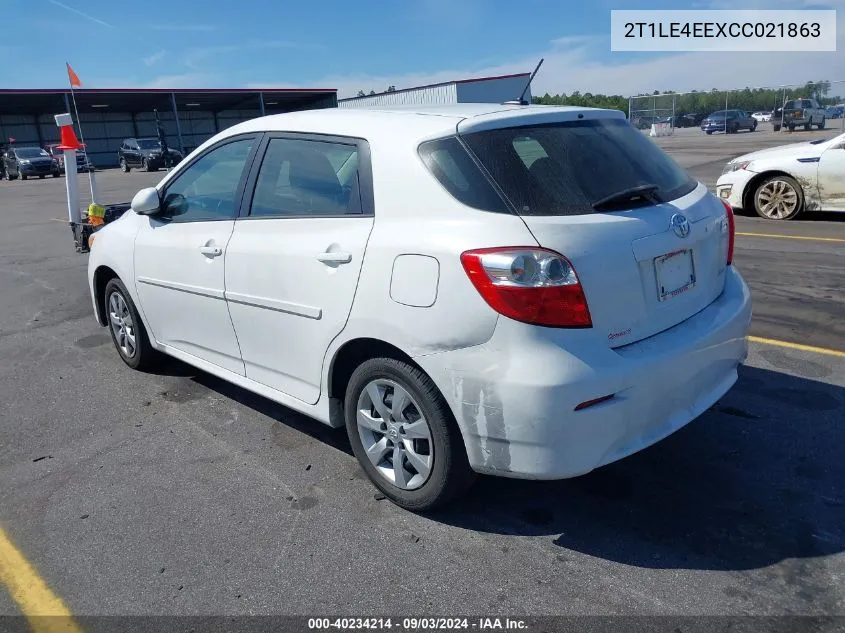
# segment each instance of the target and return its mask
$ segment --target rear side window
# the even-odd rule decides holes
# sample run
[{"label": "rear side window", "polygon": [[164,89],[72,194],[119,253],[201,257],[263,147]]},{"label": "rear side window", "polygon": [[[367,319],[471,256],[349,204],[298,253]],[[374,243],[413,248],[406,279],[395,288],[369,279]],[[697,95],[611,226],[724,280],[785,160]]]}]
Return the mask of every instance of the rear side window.
[{"label": "rear side window", "polygon": [[420,145],[419,153],[428,170],[449,193],[461,203],[474,208],[488,211],[509,213],[507,206],[486,178],[457,138],[451,137],[426,142]]},{"label": "rear side window", "polygon": [[[595,214],[594,203],[631,188],[654,185],[656,198],[665,202],[685,195],[695,189],[697,183],[665,153],[643,134],[623,119],[592,119],[516,128],[505,128],[469,134],[462,137],[520,215],[545,216]],[[634,205],[625,203],[620,208],[629,208]]]},{"label": "rear side window", "polygon": [[811,108],[814,106],[813,105],[812,101],[808,100],[804,100],[802,103],[804,108]]}]

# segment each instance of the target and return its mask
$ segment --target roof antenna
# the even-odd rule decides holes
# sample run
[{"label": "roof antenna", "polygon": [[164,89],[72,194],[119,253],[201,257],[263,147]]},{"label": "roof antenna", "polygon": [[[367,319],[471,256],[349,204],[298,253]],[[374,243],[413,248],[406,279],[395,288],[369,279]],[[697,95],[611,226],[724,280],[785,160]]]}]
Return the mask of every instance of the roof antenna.
[{"label": "roof antenna", "polygon": [[524,97],[544,60],[542,57],[539,62],[535,68],[524,88],[518,100],[513,100],[507,101],[502,104],[506,105],[530,105],[529,102],[525,101]]}]

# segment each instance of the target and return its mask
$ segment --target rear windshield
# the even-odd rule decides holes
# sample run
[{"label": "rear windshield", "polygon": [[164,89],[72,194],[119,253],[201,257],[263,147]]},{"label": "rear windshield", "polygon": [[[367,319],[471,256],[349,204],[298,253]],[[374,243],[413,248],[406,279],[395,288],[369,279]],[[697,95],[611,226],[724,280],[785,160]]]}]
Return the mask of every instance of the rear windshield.
[{"label": "rear windshield", "polygon": [[[697,183],[647,137],[623,119],[594,119],[534,126],[497,129],[464,135],[462,139],[490,175],[510,204],[519,214],[543,216],[580,215],[598,212],[593,206],[596,202],[635,187],[654,186],[654,198],[667,202],[695,190]],[[498,198],[487,181],[474,171],[474,164],[459,155],[462,149],[459,143],[453,142],[438,149],[452,155],[449,161],[453,177],[445,169],[434,174],[442,184],[444,176],[454,183],[459,177],[462,186],[443,184],[460,200],[462,195],[472,201],[469,205],[499,211],[491,201]],[[622,202],[619,208],[629,208],[653,201]],[[470,197],[466,189],[473,184],[481,191]]]}]

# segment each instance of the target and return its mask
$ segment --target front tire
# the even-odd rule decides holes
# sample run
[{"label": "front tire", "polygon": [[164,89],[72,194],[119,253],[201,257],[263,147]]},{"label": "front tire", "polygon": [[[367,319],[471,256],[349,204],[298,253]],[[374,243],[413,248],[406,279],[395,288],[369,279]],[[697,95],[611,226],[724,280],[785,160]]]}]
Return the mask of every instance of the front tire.
[{"label": "front tire", "polygon": [[786,175],[777,175],[765,179],[758,185],[754,193],[753,201],[755,210],[760,217],[769,220],[792,220],[800,214],[804,207],[804,193],[797,181]]},{"label": "front tire", "polygon": [[152,348],[145,328],[132,299],[122,281],[118,278],[113,278],[107,284],[105,290],[103,308],[114,345],[121,359],[131,368],[142,371],[152,367],[158,359],[158,353]]},{"label": "front tire", "polygon": [[825,118],[822,118],[822,119],[821,123],[817,126],[818,130],[821,130],[825,128],[826,122]]},{"label": "front tire", "polygon": [[120,168],[124,173],[128,173],[130,170],[130,168],[125,158],[121,157],[119,161]]},{"label": "front tire", "polygon": [[373,484],[398,506],[413,511],[429,510],[455,499],[469,489],[475,477],[467,458],[461,434],[445,400],[430,378],[420,370],[405,362],[390,358],[376,358],[365,361],[353,372],[346,390],[345,413],[347,431],[354,454]]}]

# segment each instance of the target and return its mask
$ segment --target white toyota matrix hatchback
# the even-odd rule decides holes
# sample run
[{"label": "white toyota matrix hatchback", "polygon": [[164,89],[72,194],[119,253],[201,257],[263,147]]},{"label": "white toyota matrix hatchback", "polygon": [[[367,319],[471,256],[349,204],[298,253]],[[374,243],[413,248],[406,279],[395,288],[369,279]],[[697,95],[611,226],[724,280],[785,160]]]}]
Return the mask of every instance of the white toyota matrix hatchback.
[{"label": "white toyota matrix hatchback", "polygon": [[200,146],[156,186],[137,193],[127,214],[98,231],[90,252],[89,283],[97,320],[109,328],[119,355],[131,368],[148,368],[162,352],[335,427],[345,426],[355,455],[374,484],[400,507],[427,510],[467,490],[475,472],[528,479],[559,479],[580,475],[652,445],[701,415],[730,389],[746,356],[751,307],[749,290],[732,263],[734,236],[733,212],[614,110],[514,105],[465,104],[445,107],[383,110],[326,109],[262,117],[231,127]]}]

